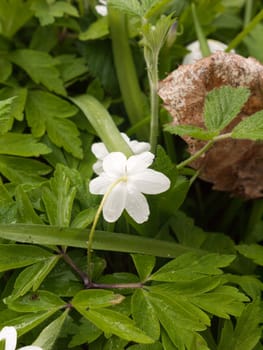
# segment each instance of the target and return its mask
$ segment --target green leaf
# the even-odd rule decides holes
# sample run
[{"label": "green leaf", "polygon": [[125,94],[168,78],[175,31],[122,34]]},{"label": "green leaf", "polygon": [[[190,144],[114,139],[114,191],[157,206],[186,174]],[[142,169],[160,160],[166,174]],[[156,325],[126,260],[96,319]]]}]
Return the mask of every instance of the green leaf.
[{"label": "green leaf", "polygon": [[8,179],[12,182],[16,184],[38,184],[42,183],[47,180],[40,175],[45,175],[49,173],[51,169],[48,165],[33,159],[29,159],[17,157],[0,155],[0,172]]},{"label": "green leaf", "polygon": [[1,25],[0,28],[0,33],[4,36],[10,38],[32,17],[32,13],[30,10],[30,2],[26,2],[22,0],[1,0],[0,5],[0,21]]},{"label": "green leaf", "polygon": [[0,99],[4,99],[11,98],[15,96],[15,98],[11,104],[10,117],[19,121],[22,121],[24,117],[24,109],[27,96],[27,89],[25,88],[13,87],[15,88],[8,87],[6,87],[0,90]]},{"label": "green leaf", "polygon": [[119,10],[119,11],[127,13],[127,14],[135,16],[139,16],[139,17],[143,16],[143,9],[140,2],[137,0],[132,0],[128,1],[124,0],[109,0],[108,2],[108,6]]},{"label": "green leaf", "polygon": [[11,195],[8,191],[6,187],[3,183],[1,179],[0,180],[0,222],[8,224],[15,223],[17,219],[17,206]]},{"label": "green leaf", "polygon": [[165,125],[164,130],[165,131],[169,132],[169,133],[181,136],[188,136],[201,140],[209,140],[214,139],[212,138],[218,134],[218,132],[216,131],[209,131],[199,127],[191,125],[174,125],[169,124]]},{"label": "green leaf", "polygon": [[261,266],[263,266],[263,248],[261,245],[257,244],[251,244],[249,245],[243,244],[239,245],[237,245],[236,248],[237,249],[239,253],[250,259],[251,259],[257,264]]},{"label": "green leaf", "polygon": [[231,138],[243,139],[258,140],[263,140],[263,111],[259,111],[243,120],[232,130]]},{"label": "green leaf", "polygon": [[262,23],[258,23],[250,33],[245,37],[243,41],[244,43],[247,47],[249,52],[249,56],[253,57],[260,61],[261,62],[263,62],[263,54],[261,49],[260,51],[260,48],[263,44],[263,39],[261,34],[262,34],[263,27]]},{"label": "green leaf", "polygon": [[48,252],[40,247],[20,244],[21,245],[13,244],[0,244],[0,271],[6,271],[12,269],[18,268],[36,263],[48,259],[53,255]]},{"label": "green leaf", "polygon": [[[173,344],[179,349],[190,349],[190,343],[194,344],[196,342],[194,340],[197,335],[196,330],[205,329],[206,327],[200,322],[198,325],[198,319],[193,320],[193,317],[189,324],[187,318],[181,318],[182,315],[178,315],[176,310],[170,300],[159,296],[149,295],[149,299],[154,307],[157,315],[163,328],[164,328]],[[202,342],[204,342],[201,336]],[[190,311],[189,315],[190,317]]]},{"label": "green leaf", "polygon": [[46,350],[50,350],[53,349],[53,345],[55,344],[57,338],[58,338],[63,325],[68,314],[69,309],[67,309],[56,319],[43,329],[38,337],[34,342],[32,345],[38,346]]},{"label": "green leaf", "polygon": [[114,292],[106,290],[83,290],[76,294],[71,302],[74,307],[79,310],[82,309],[93,309],[102,308],[118,304],[122,302],[124,298],[123,296],[119,294],[115,294]]},{"label": "green leaf", "polygon": [[54,267],[60,258],[58,255],[55,255],[50,258],[42,262],[37,263],[24,269],[18,276],[15,282],[13,291],[10,297],[11,300],[14,300],[21,296],[25,294],[30,290],[36,291],[46,277]]},{"label": "green leaf", "polygon": [[219,345],[217,350],[228,350],[231,346],[231,349],[236,350],[253,350],[258,343],[261,337],[263,317],[262,316],[262,304],[255,300],[255,302],[248,304],[237,321],[235,329],[233,331],[233,326],[230,325],[231,321],[226,321],[224,326],[222,332]]},{"label": "green leaf", "polygon": [[129,147],[122,137],[110,115],[108,112],[100,102],[92,96],[88,95],[82,95],[71,99],[82,111],[96,131],[98,135],[104,143],[109,151],[109,152],[120,151],[128,156],[132,155],[131,149]]},{"label": "green leaf", "polygon": [[158,342],[157,343],[151,344],[140,344],[132,345],[127,348],[129,350],[163,350],[162,344]]},{"label": "green leaf", "polygon": [[96,40],[83,43],[80,43],[84,46],[81,46],[83,53],[83,55],[87,63],[91,76],[98,79],[103,87],[110,96],[119,96],[119,86],[115,71],[113,58],[112,53],[112,43],[108,40]]},{"label": "green leaf", "polygon": [[230,286],[219,286],[214,290],[208,293],[197,296],[193,296],[191,300],[193,304],[194,304],[207,311],[208,312],[223,318],[229,318],[229,315],[239,316],[244,308],[244,303],[250,300],[243,294],[238,291],[238,289]]},{"label": "green leaf", "polygon": [[63,17],[64,15],[68,15],[76,17],[78,17],[78,12],[76,8],[69,3],[65,1],[57,1],[47,2],[44,0],[34,0],[31,6],[31,10],[34,11],[35,16],[39,19],[41,25],[43,26],[51,24],[55,22],[55,18],[58,17]]},{"label": "green leaf", "polygon": [[206,276],[213,275],[219,275],[223,273],[223,272],[220,268],[228,266],[235,258],[235,255],[230,255],[208,254],[201,256],[197,254],[192,253],[188,253],[180,256],[177,258],[166,264],[150,277],[151,280],[162,281],[185,281],[198,279]]},{"label": "green leaf", "polygon": [[108,5],[130,15],[142,17],[144,16],[147,17],[151,16],[156,10],[170,2],[170,0],[141,0],[143,1],[136,0],[132,0],[128,1],[124,0],[109,0]]},{"label": "green leaf", "polygon": [[152,305],[148,299],[148,293],[141,289],[137,289],[132,296],[132,315],[135,322],[138,327],[151,337],[156,340],[158,340],[160,336],[160,327],[158,318],[156,313]]},{"label": "green leaf", "polygon": [[56,309],[52,309],[45,312],[41,312],[25,313],[21,315],[21,313],[17,313],[10,310],[5,310],[1,312],[0,313],[0,324],[1,328],[5,326],[12,326],[16,328],[18,332],[19,337],[20,336],[26,333],[37,326],[56,312]]},{"label": "green leaf", "polygon": [[50,150],[45,144],[41,143],[30,134],[10,133],[5,134],[1,136],[0,141],[0,154],[11,155],[21,156],[25,157],[38,156],[42,154],[46,154],[50,152]]},{"label": "green leaf", "polygon": [[20,221],[24,223],[35,224],[43,224],[43,222],[40,218],[36,213],[29,198],[27,194],[24,190],[22,186],[22,185],[16,187],[16,193],[15,191],[16,198],[16,202],[18,210],[19,216]]},{"label": "green leaf", "polygon": [[72,338],[72,339],[69,344],[69,347],[72,347],[86,343],[91,343],[99,337],[102,333],[103,332],[99,329],[92,323],[88,320],[84,318],[79,322],[81,322],[80,326],[78,328]]},{"label": "green leaf", "polygon": [[177,211],[174,215],[170,222],[170,225],[178,241],[183,245],[197,248],[200,247],[204,243],[207,236],[207,233],[199,227],[194,224],[194,220],[190,217],[188,217],[185,213],[181,211]]},{"label": "green leaf", "polygon": [[61,76],[64,82],[68,83],[73,82],[78,78],[88,72],[88,68],[85,59],[82,57],[76,57],[78,56],[68,54],[64,54],[64,55],[57,56],[56,59],[60,61],[60,63],[58,67]]},{"label": "green leaf", "polygon": [[47,291],[39,290],[35,292],[31,292],[18,298],[14,300],[11,298],[5,298],[5,302],[8,306],[8,308],[15,311],[24,313],[28,312],[49,311],[53,309],[58,310],[66,306],[65,302],[56,295]]},{"label": "green leaf", "polygon": [[26,107],[26,116],[28,123],[32,130],[32,134],[36,137],[42,137],[46,131],[52,142],[59,147],[63,147],[68,152],[78,158],[82,158],[81,142],[79,138],[79,132],[75,124],[71,121],[66,119],[76,114],[77,110],[72,104],[50,93],[42,91],[29,91]]},{"label": "green leaf", "polygon": [[0,133],[3,134],[12,129],[13,125],[14,119],[21,121],[23,120],[23,114],[27,93],[27,89],[23,88],[11,88],[7,87],[0,90],[0,99],[5,99],[4,101],[0,101]]},{"label": "green leaf", "polygon": [[154,343],[153,339],[146,335],[143,331],[136,327],[133,321],[129,318],[121,313],[109,309],[99,308],[101,309],[83,310],[84,309],[79,310],[81,314],[93,323],[100,329],[104,332],[109,334],[110,333],[114,334],[119,337],[125,339],[129,341],[134,341],[140,343]]},{"label": "green leaf", "polygon": [[184,296],[190,299],[194,296],[203,294],[211,291],[223,283],[225,283],[225,278],[222,276],[215,276],[211,277],[204,277],[197,280],[189,281],[179,281],[172,283],[171,282],[152,285],[150,290],[155,294],[166,295],[176,299],[177,295]]},{"label": "green leaf", "polygon": [[[176,314],[174,320],[176,327],[183,328],[191,330],[200,331],[205,330],[210,324],[210,320],[207,314],[198,307],[191,302],[191,298],[186,297],[178,294],[174,295],[171,293],[164,293],[156,294],[149,288],[148,298],[155,305],[156,300],[159,298],[160,300],[160,305],[167,304],[167,309]],[[159,316],[157,312],[158,318]]]},{"label": "green leaf", "polygon": [[230,283],[238,284],[245,293],[254,300],[260,297],[262,293],[263,289],[263,282],[260,281],[257,277],[258,276],[250,275],[233,275],[228,273],[227,278]]},{"label": "green leaf", "polygon": [[108,21],[107,16],[99,18],[96,22],[94,22],[89,26],[87,30],[84,31],[79,34],[79,40],[85,41],[88,40],[93,40],[102,38],[109,34]]},{"label": "green leaf", "polygon": [[205,100],[204,113],[204,119],[206,127],[210,131],[221,131],[238,115],[246,101],[248,100],[250,94],[250,90],[244,87],[240,87],[236,88],[228,86],[222,86],[222,87],[214,89],[208,93]]},{"label": "green leaf", "polygon": [[[5,133],[11,129],[13,125],[13,119],[11,115],[11,108],[12,104],[16,98],[16,96],[15,96],[4,100],[0,101],[0,134],[4,134]],[[0,97],[1,99],[1,95]]]},{"label": "green leaf", "polygon": [[55,171],[54,176],[50,181],[50,187],[45,186],[43,189],[43,193],[42,196],[43,200],[50,224],[56,226],[64,227],[68,227],[70,223],[71,219],[71,214],[73,203],[76,193],[76,188],[72,184],[70,179],[66,172],[66,167],[60,164],[58,164]]},{"label": "green leaf", "polygon": [[[97,230],[95,234],[93,245],[93,250],[114,251],[119,252],[136,253],[171,258],[187,252],[196,252],[196,249],[187,247],[170,241],[165,241],[121,233],[117,233],[108,231],[101,231]],[[54,226],[21,224],[11,225],[0,224],[0,237],[6,239],[26,243],[49,245],[63,245],[87,249],[87,243],[89,234],[89,230],[78,229],[74,228],[63,228]],[[197,250],[200,254],[205,252],[203,251]]]},{"label": "green leaf", "polygon": [[164,44],[167,37],[167,34],[174,23],[173,13],[170,13],[168,16],[164,15],[161,16],[153,26],[150,22],[146,22],[142,27],[142,38],[141,43],[144,47],[144,54],[148,68],[156,58]]},{"label": "green leaf", "polygon": [[8,60],[3,57],[0,57],[0,82],[2,83],[6,81],[9,78],[12,73],[12,65]]},{"label": "green leaf", "polygon": [[63,83],[59,75],[59,72],[57,68],[58,61],[51,56],[45,52],[28,49],[20,49],[8,54],[11,61],[26,71],[33,81],[38,84],[42,84],[50,90],[62,95],[66,95],[66,92],[64,88]]},{"label": "green leaf", "polygon": [[150,275],[155,265],[156,260],[154,256],[148,256],[144,255],[132,254],[132,258],[141,281],[145,281]]},{"label": "green leaf", "polygon": [[79,228],[83,228],[83,229],[87,227],[92,223],[97,212],[98,208],[87,208],[89,209],[85,209],[78,213],[72,221],[71,223],[71,227]]},{"label": "green leaf", "polygon": [[103,350],[122,350],[126,349],[126,347],[129,342],[126,340],[125,340],[113,335],[108,339],[104,345]]}]

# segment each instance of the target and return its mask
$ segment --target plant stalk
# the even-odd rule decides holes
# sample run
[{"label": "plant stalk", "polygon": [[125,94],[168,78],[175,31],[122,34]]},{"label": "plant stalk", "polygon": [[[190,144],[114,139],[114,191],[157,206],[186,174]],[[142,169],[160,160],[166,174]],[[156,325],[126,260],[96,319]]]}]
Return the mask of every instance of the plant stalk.
[{"label": "plant stalk", "polygon": [[180,163],[176,166],[177,170],[178,170],[184,167],[190,163],[197,159],[210,149],[214,144],[215,142],[231,137],[231,133],[228,133],[220,135],[214,137],[213,139],[208,141],[203,147],[194,154],[185,160]]},{"label": "plant stalk", "polygon": [[200,49],[203,57],[209,56],[211,53],[209,46],[206,39],[199,21],[198,18],[196,11],[196,7],[194,3],[192,3],[191,7],[192,15],[194,23],[196,34],[200,45]]},{"label": "plant stalk", "polygon": [[87,256],[87,274],[89,278],[89,279],[91,283],[92,277],[92,249],[95,231],[99,218],[106,200],[113,189],[117,184],[123,181],[127,181],[125,177],[121,177],[118,179],[110,185],[103,197],[101,201],[95,216],[94,219],[89,235],[88,245]]},{"label": "plant stalk", "polygon": [[230,52],[231,50],[236,48],[242,41],[254,28],[263,18],[263,8],[246,26],[229,44],[225,51],[226,52]]},{"label": "plant stalk", "polygon": [[[148,107],[146,101],[146,99],[141,91],[134,62],[129,44],[129,39],[127,27],[127,17],[119,11],[108,6],[108,17],[111,36],[114,61],[120,88],[123,100],[129,120],[131,125],[134,125],[147,116],[148,112]],[[148,126],[142,126],[137,132],[138,137],[144,139],[148,138]]]},{"label": "plant stalk", "polygon": [[158,57],[153,52],[152,62],[152,66],[148,68],[148,75],[150,86],[150,101],[151,117],[150,134],[150,138],[151,152],[155,154],[158,140],[159,128],[159,98],[157,93],[158,87]]}]

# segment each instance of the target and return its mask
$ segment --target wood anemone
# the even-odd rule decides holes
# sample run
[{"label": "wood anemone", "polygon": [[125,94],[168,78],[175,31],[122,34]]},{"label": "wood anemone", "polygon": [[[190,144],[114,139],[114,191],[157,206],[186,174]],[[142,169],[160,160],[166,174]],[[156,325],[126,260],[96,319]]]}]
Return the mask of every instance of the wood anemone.
[{"label": "wood anemone", "polygon": [[[236,87],[242,86],[250,89],[251,95],[240,113],[222,133],[229,132],[241,120],[248,117],[258,111],[263,109],[263,65],[254,58],[245,58],[237,54],[218,51],[210,56],[199,60],[193,64],[183,65],[171,73],[160,83],[158,92],[164,103],[164,107],[170,112],[174,124],[186,124],[204,127],[203,112],[205,96],[212,89],[225,85]],[[200,178],[213,183],[213,188],[217,190],[228,191],[237,196],[248,198],[258,198],[263,197],[263,142],[258,142],[247,140],[226,139],[217,143],[202,157],[190,164],[194,169],[201,169]],[[205,143],[189,137],[182,137],[187,143],[190,154],[196,153]]]}]

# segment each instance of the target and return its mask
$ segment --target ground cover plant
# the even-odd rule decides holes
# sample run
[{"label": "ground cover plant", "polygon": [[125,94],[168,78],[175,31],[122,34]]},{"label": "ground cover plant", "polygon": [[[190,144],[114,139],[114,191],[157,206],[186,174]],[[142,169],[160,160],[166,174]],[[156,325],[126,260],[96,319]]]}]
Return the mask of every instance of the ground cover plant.
[{"label": "ground cover plant", "polygon": [[[263,229],[263,105],[262,2],[254,0],[160,0],[57,1],[53,0],[1,0],[0,5],[0,127],[0,349],[59,350],[65,349],[118,350],[258,350],[262,349]],[[188,52],[188,43],[199,42],[201,60],[180,66]],[[215,53],[211,39],[224,43],[223,51]]]}]

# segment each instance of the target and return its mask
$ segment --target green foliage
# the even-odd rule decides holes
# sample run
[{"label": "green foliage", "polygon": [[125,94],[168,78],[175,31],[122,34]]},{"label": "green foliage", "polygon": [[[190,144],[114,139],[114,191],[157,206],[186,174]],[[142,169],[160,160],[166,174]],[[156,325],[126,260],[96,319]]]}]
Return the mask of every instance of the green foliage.
[{"label": "green foliage", "polygon": [[[98,16],[95,6],[98,2],[54,0],[1,0],[0,5],[0,305],[0,327],[15,326],[18,332],[18,347],[33,344],[47,350],[73,349],[110,350],[262,350],[262,272],[263,206],[261,198],[247,202],[216,192],[199,180],[195,171],[185,166],[195,159],[187,157],[183,143],[172,135],[187,136],[198,139],[204,147],[196,157],[204,153],[217,142],[223,142],[224,138],[249,139],[260,145],[263,138],[263,116],[260,110],[236,124],[235,118],[246,104],[251,93],[249,88],[225,86],[211,90],[204,99],[204,125],[164,125],[165,135],[159,127],[156,131],[159,136],[153,168],[169,177],[172,186],[165,193],[147,198],[151,214],[148,221],[140,226],[124,215],[115,223],[108,223],[99,217],[93,239],[91,266],[87,269],[87,250],[100,198],[89,194],[89,182],[95,174],[92,167],[96,159],[91,151],[92,143],[103,141],[109,151],[121,151],[130,156],[131,150],[120,134],[119,129],[131,135],[131,140],[147,141],[152,115],[158,116],[160,108],[156,93],[158,81],[181,64],[188,43],[196,39],[191,10],[191,1],[151,0],[108,0],[108,16]],[[195,2],[197,18],[205,37],[231,42],[245,28],[247,34],[235,49],[238,54],[255,57],[262,61],[262,26],[259,22],[262,5],[252,1],[251,9],[244,1],[202,0]],[[257,15],[253,28],[247,24]],[[158,78],[158,68],[163,76]],[[168,122],[166,117],[159,122]]]},{"label": "green foliage", "polygon": [[220,131],[224,129],[237,115],[241,110],[244,104],[247,100],[250,94],[249,89],[240,87],[241,88],[234,88],[227,86],[220,87],[222,88],[212,90],[206,97],[204,109],[204,121],[206,126],[209,131]]},{"label": "green foliage", "polygon": [[36,17],[38,17],[40,22],[42,26],[48,25],[54,23],[56,17],[63,17],[65,14],[78,17],[78,12],[76,8],[69,3],[65,1],[57,1],[57,2],[42,0],[38,0],[33,2],[31,6],[31,10],[33,10]]},{"label": "green foliage", "polygon": [[233,130],[232,135],[233,138],[247,139],[256,140],[262,140],[263,138],[263,127],[262,123],[263,117],[263,112],[259,111],[248,118],[239,123]]},{"label": "green foliage", "polygon": [[42,84],[50,90],[55,92],[59,94],[65,95],[65,90],[57,68],[58,62],[46,52],[39,51],[28,49],[22,49],[12,52],[9,56],[10,60],[24,70],[36,84]]},{"label": "green foliage", "polygon": [[46,186],[43,188],[43,192],[42,196],[44,205],[46,209],[48,220],[51,225],[62,227],[68,227],[70,223],[71,219],[71,214],[73,203],[76,193],[76,188],[71,186],[71,182],[69,177],[66,172],[64,167],[62,165],[58,165],[54,174],[54,176],[50,181],[50,186]]},{"label": "green foliage", "polygon": [[217,133],[216,131],[208,131],[202,128],[190,125],[172,125],[168,124],[164,126],[164,130],[172,134],[178,135],[180,136],[184,136],[188,135],[189,136],[197,139],[206,141],[211,139],[218,134]]},{"label": "green foliage", "polygon": [[[59,147],[63,147],[67,151],[71,153],[78,158],[82,158],[81,142],[79,138],[79,132],[75,124],[71,121],[66,119],[76,114],[76,109],[66,101],[50,93],[42,91],[31,91],[28,97],[26,107],[26,116],[29,125],[32,129],[32,132],[35,137],[42,137],[46,131],[52,142]],[[57,114],[57,110],[59,110],[60,114]]]},{"label": "green foliage", "polygon": [[0,6],[0,23],[1,21],[0,31],[2,35],[8,37],[6,38],[10,38],[31,18],[32,14],[30,8],[30,1],[25,2],[22,0],[2,0]]}]

